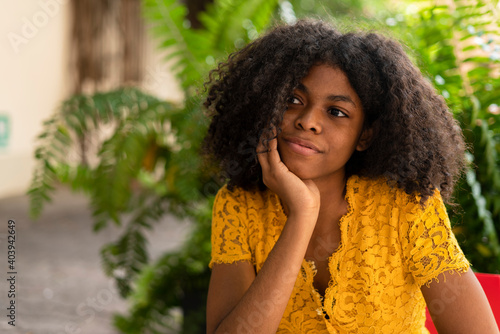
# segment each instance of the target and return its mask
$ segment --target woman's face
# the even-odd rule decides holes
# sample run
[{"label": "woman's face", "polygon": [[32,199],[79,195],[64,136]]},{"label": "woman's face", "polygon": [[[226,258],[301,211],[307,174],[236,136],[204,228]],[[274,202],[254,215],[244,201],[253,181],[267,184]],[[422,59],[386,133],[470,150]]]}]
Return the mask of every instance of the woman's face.
[{"label": "woman's face", "polygon": [[325,65],[314,65],[293,93],[288,102],[288,108],[284,115],[281,125],[282,132],[278,135],[278,149],[282,160],[287,167],[301,179],[312,179],[318,181],[326,181],[332,178],[345,178],[345,165],[355,150],[363,150],[367,148],[370,138],[370,131],[363,131],[364,117],[361,102],[357,94],[351,86],[347,77],[340,69]]}]

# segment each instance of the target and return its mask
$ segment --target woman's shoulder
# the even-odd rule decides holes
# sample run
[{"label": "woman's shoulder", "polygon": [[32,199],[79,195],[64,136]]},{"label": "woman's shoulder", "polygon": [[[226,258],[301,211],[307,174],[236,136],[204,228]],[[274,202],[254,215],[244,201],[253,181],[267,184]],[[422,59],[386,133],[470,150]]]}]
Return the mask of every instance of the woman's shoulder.
[{"label": "woman's shoulder", "polygon": [[422,204],[420,194],[417,193],[411,194],[406,193],[402,188],[398,187],[397,183],[384,177],[371,178],[366,176],[352,175],[348,182],[348,190],[350,187],[353,196],[357,202],[369,202],[378,205],[387,204],[392,206],[396,206],[411,211],[420,209],[430,204],[442,203],[442,199],[439,190],[435,189],[434,194]]},{"label": "woman's shoulder", "polygon": [[217,219],[220,218],[225,221],[235,222],[249,229],[248,233],[252,235],[259,235],[266,231],[275,236],[286,220],[279,197],[273,192],[269,190],[249,189],[244,189],[240,187],[229,187],[225,184],[219,191],[215,199],[213,209],[213,217]]},{"label": "woman's shoulder", "polygon": [[255,208],[262,207],[266,206],[267,203],[276,201],[276,195],[267,189],[265,190],[261,190],[256,187],[255,188],[247,189],[237,186],[230,187],[228,184],[226,184],[220,188],[216,196],[215,202],[220,204],[225,203],[231,203],[235,205],[242,205]]},{"label": "woman's shoulder", "polygon": [[354,194],[358,198],[369,198],[373,200],[374,198],[383,199],[399,197],[403,195],[404,191],[401,189],[393,182],[384,177],[379,177],[373,178],[365,176],[354,175],[349,178],[348,183],[348,189],[350,188]]}]

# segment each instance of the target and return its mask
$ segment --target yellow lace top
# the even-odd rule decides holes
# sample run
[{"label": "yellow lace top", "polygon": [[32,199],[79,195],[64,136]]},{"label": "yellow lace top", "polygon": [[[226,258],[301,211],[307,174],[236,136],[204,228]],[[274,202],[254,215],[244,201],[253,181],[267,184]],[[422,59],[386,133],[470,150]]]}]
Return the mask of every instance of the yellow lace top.
[{"label": "yellow lace top", "polygon": [[[419,288],[447,270],[463,272],[469,268],[469,264],[458,245],[452,232],[444,204],[438,191],[422,206],[417,198],[387,184],[383,179],[374,180],[353,176],[348,179],[346,191],[349,212],[340,219],[341,245],[329,258],[330,282],[323,298],[312,285],[315,272],[314,262],[304,260],[289,301],[278,329],[278,333],[429,333],[425,328],[425,302]],[[258,273],[276,242],[287,219],[277,195],[268,190],[251,192],[236,188],[231,192],[224,186],[216,196],[213,213],[211,266],[215,263],[232,263],[236,261],[250,261]]]}]

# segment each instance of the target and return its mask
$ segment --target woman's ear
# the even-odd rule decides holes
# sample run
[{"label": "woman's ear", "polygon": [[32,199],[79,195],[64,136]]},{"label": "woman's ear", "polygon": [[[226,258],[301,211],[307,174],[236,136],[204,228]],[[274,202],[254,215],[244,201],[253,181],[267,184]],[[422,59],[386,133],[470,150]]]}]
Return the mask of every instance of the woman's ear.
[{"label": "woman's ear", "polygon": [[370,145],[373,137],[373,128],[365,128],[362,133],[359,140],[357,145],[356,148],[357,151],[363,151],[367,149]]}]

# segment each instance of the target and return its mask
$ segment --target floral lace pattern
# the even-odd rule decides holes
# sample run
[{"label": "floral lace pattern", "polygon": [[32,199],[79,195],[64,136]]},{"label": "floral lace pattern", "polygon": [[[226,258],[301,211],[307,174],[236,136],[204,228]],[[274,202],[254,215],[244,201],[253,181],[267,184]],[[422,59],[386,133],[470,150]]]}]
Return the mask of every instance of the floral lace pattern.
[{"label": "floral lace pattern", "polygon": [[[428,333],[425,327],[425,302],[419,288],[446,271],[464,272],[468,270],[469,264],[459,247],[451,229],[445,207],[438,191],[422,206],[418,198],[390,185],[383,179],[372,180],[352,175],[347,182],[346,199],[349,207],[348,212],[340,221],[341,245],[329,258],[329,268],[331,279],[324,298],[314,289],[313,282],[316,271],[313,261],[304,261],[277,333]],[[214,203],[212,233],[212,259],[210,266],[216,263],[232,263],[238,261],[250,261],[258,273],[277,240],[287,219],[280,203],[278,196],[270,191],[250,192],[236,188],[231,192],[225,186],[219,192]]]}]

